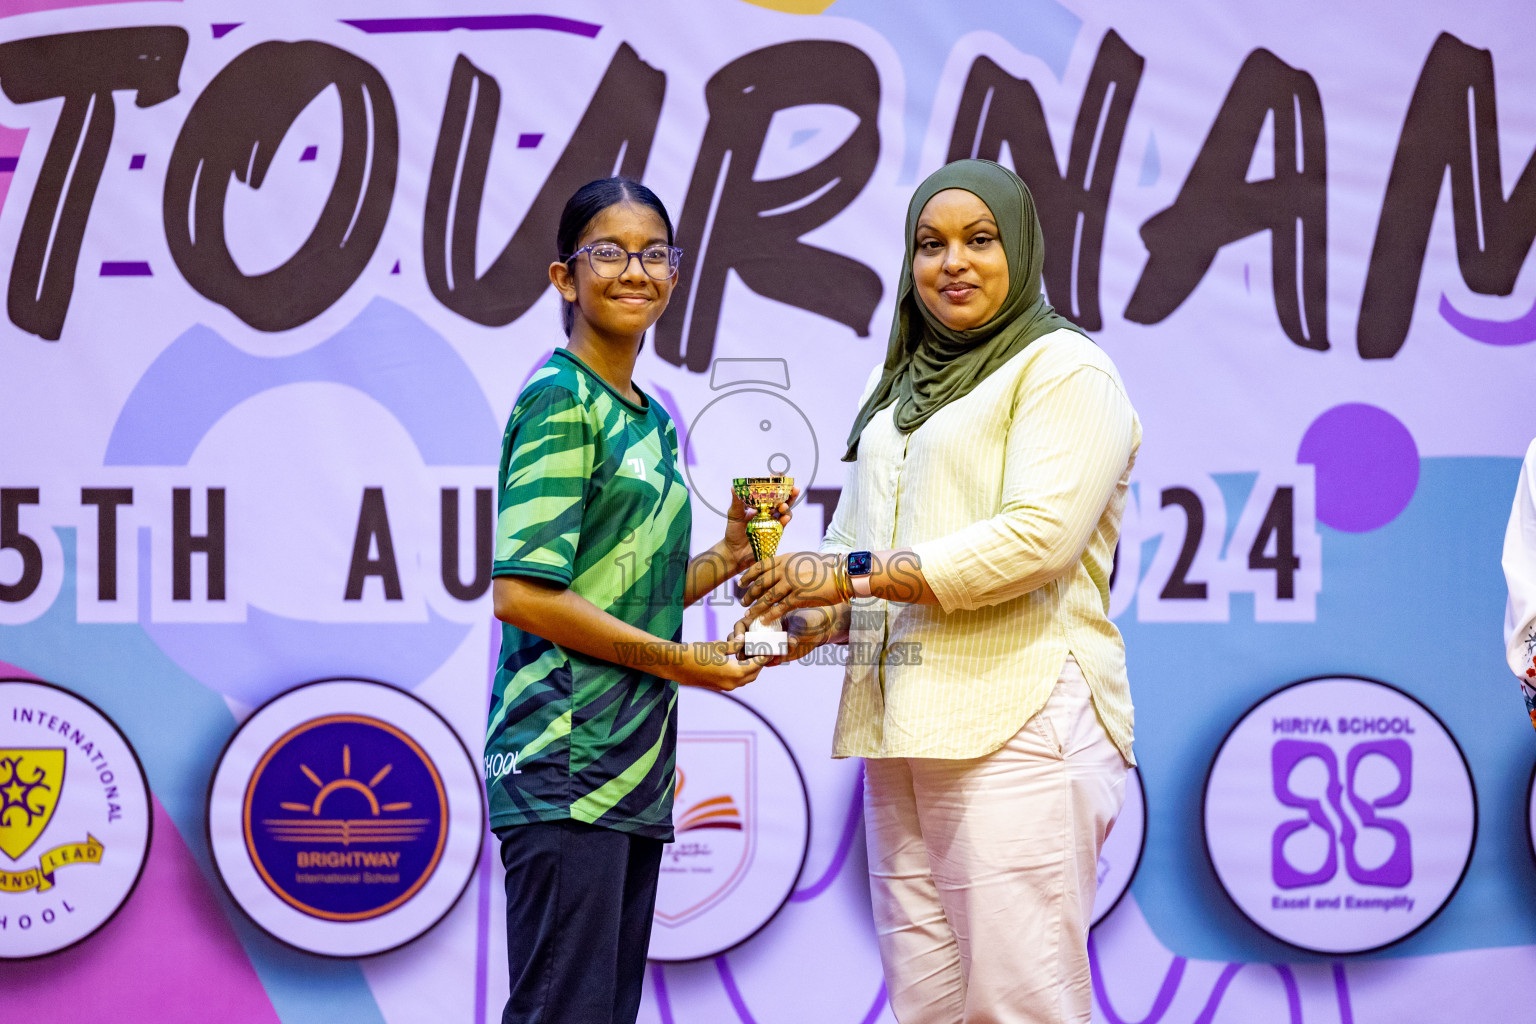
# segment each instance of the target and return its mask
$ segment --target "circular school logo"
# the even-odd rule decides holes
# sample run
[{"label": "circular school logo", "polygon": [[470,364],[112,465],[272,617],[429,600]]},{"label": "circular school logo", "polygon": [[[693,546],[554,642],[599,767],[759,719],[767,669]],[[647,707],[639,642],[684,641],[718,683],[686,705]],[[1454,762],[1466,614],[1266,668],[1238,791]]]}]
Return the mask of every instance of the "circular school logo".
[{"label": "circular school logo", "polygon": [[89,937],[112,917],[133,892],[146,861],[152,828],[148,784],[135,752],[115,725],[94,705],[61,688],[34,680],[4,679],[0,681],[0,959],[22,959],[54,953]]},{"label": "circular school logo", "polygon": [[320,681],[289,691],[257,710],[234,735],[219,763],[210,788],[208,822],[214,862],[233,899],[264,931],[293,946],[327,956],[361,956],[382,952],[413,940],[436,924],[462,895],[478,858],[485,816],[477,771],[461,741],[431,708],[403,691],[375,682],[348,679]]},{"label": "circular school logo", "polygon": [[1097,887],[1090,926],[1097,926],[1118,904],[1133,880],[1144,850],[1146,829],[1145,791],[1137,767],[1128,771],[1123,807],[1101,850],[1097,868]]},{"label": "circular school logo", "polygon": [[648,958],[673,962],[711,957],[737,946],[766,926],[790,898],[805,861],[809,839],[809,804],[802,775],[786,744],[765,718],[743,702],[715,691],[680,687],[674,815],[675,842],[664,848]]},{"label": "circular school logo", "polygon": [[1476,831],[1476,798],[1466,761],[1455,740],[1432,712],[1406,693],[1383,683],[1357,677],[1327,677],[1297,682],[1264,698],[1235,725],[1218,750],[1207,777],[1204,804],[1205,843],[1215,873],[1234,903],[1253,923],[1277,939],[1307,950],[1332,954],[1366,952],[1400,940],[1425,925],[1451,899],[1469,864]]}]

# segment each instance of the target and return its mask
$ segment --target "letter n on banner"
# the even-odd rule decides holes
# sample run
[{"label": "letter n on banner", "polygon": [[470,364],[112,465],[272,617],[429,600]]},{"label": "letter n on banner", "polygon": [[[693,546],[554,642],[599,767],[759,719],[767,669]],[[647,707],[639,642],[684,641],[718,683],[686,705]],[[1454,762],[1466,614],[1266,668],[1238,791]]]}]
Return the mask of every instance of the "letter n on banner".
[{"label": "letter n on banner", "polygon": [[1072,138],[1065,175],[1061,174],[1039,96],[1029,81],[1015,78],[990,59],[980,56],[972,66],[961,97],[946,161],[973,158],[998,160],[1006,143],[1018,174],[1025,180],[1035,201],[1045,243],[1044,279],[1048,296],[1056,309],[1089,331],[1103,328],[1099,295],[1099,273],[1110,192],[1130,113],[1146,61],[1111,30],[1103,38],[1081,103]]}]

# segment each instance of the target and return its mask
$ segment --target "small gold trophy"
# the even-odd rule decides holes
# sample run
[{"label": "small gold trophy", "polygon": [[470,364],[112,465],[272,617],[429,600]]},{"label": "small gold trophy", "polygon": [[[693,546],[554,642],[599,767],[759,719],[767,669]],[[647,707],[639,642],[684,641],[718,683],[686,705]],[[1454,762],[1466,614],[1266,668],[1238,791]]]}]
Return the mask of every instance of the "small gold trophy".
[{"label": "small gold trophy", "polygon": [[[790,500],[794,478],[786,476],[734,478],[733,491],[748,507],[756,509],[756,514],[748,521],[746,528],[755,559],[759,561],[774,557],[784,529],[775,514],[777,506]],[[787,631],[781,629],[757,628],[750,621],[744,638],[743,656],[750,657],[762,655],[781,656],[788,653],[789,643]]]}]

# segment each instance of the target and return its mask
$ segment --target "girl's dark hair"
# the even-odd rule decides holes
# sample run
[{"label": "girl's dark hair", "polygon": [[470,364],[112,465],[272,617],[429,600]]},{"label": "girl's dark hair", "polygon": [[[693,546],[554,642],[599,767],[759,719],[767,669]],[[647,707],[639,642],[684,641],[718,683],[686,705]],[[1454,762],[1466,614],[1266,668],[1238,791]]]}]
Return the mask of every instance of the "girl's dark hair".
[{"label": "girl's dark hair", "polygon": [[[574,193],[565,206],[558,225],[557,247],[561,261],[568,261],[582,234],[597,216],[611,206],[629,203],[648,207],[656,212],[665,226],[667,244],[673,244],[673,226],[667,211],[659,198],[646,186],[631,178],[613,177],[589,182]],[[574,308],[571,303],[562,301],[562,322],[565,333],[569,337],[574,321]]]}]

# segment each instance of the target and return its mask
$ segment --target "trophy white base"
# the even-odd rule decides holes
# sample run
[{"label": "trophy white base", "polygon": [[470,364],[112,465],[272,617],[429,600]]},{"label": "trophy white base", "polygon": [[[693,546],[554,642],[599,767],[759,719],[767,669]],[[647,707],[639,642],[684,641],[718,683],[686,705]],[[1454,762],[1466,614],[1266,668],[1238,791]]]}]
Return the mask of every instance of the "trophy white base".
[{"label": "trophy white base", "polygon": [[787,631],[753,625],[746,630],[743,639],[742,657],[771,656],[785,656],[789,649],[789,637]]}]

